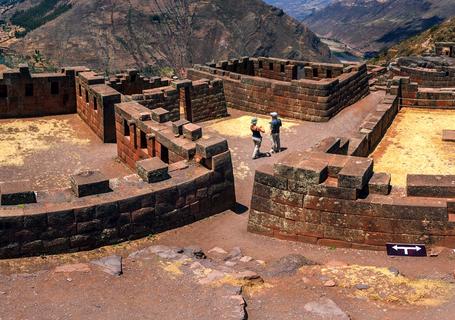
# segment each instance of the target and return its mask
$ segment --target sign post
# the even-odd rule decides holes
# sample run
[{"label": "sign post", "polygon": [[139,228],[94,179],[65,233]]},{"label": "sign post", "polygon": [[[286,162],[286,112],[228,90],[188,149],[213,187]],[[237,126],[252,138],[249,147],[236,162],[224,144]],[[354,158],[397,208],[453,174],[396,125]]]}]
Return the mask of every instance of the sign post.
[{"label": "sign post", "polygon": [[419,244],[404,244],[388,243],[386,244],[387,250],[387,254],[390,256],[394,256],[415,257],[426,257],[427,253],[425,245]]}]

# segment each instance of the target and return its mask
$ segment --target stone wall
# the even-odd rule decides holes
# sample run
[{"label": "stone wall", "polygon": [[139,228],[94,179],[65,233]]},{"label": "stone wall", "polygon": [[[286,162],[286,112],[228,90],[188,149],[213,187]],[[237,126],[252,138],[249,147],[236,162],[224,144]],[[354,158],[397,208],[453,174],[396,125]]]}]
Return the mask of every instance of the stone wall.
[{"label": "stone wall", "polygon": [[[105,143],[116,142],[115,123],[115,112],[114,105],[122,101],[138,103],[149,110],[164,109],[168,112],[166,116],[167,121],[177,121],[181,118],[187,119],[191,122],[200,122],[228,116],[222,80],[216,80],[210,81],[206,79],[197,81],[183,80],[172,81],[164,78],[148,78],[141,76],[134,70],[130,70],[129,73],[119,75],[106,81],[104,76],[91,71],[81,72],[76,78],[76,89],[77,111],[80,116]],[[126,96],[121,92],[135,93]]]},{"label": "stone wall", "polygon": [[438,89],[434,88],[421,88],[418,83],[412,82],[409,77],[395,77],[388,81],[388,89],[390,92],[399,93],[401,97],[401,107],[408,107],[430,109],[444,109],[455,110],[455,88]]},{"label": "stone wall", "polygon": [[394,195],[390,194],[390,175],[374,172],[372,159],[324,153],[310,153],[291,154],[282,159],[273,167],[263,167],[256,171],[248,228],[249,231],[279,238],[331,246],[349,247],[363,249],[385,250],[385,243],[422,243],[455,246],[455,226],[453,212],[454,195],[451,199]]},{"label": "stone wall", "polygon": [[114,110],[114,104],[121,102],[121,94],[109,86],[105,84],[104,77],[100,76],[90,70],[89,72],[81,72],[76,79],[76,87],[77,113],[89,126],[101,140],[106,143],[111,143],[116,141],[115,131]]},{"label": "stone wall", "polygon": [[224,92],[223,81],[216,79],[211,81],[205,80],[201,80],[193,81],[192,85],[190,89],[191,117],[186,118],[192,122],[201,122],[211,120],[228,116],[226,100]]},{"label": "stone wall", "polygon": [[40,73],[32,74],[26,65],[19,67],[19,70],[7,71],[1,74],[0,83],[0,118],[10,118],[33,117],[75,113],[76,111],[75,86],[75,76],[80,71],[85,70],[85,68],[67,68],[55,73]]},{"label": "stone wall", "polygon": [[[331,65],[332,73],[329,79],[327,75],[328,65],[318,64],[310,64],[308,68],[320,70],[320,77],[325,69],[325,77],[287,81],[274,80],[262,77],[246,75],[225,70],[216,67],[196,65],[193,69],[189,69],[187,74],[190,79],[223,79],[225,97],[229,107],[251,112],[266,114],[274,111],[279,112],[281,116],[312,121],[327,121],[342,109],[356,102],[369,93],[367,69],[365,65],[350,66],[342,69],[339,65]],[[256,74],[254,68],[250,71]],[[258,61],[253,60],[253,65]],[[344,73],[338,74],[341,70]],[[226,68],[229,69],[229,63]]]},{"label": "stone wall", "polygon": [[128,95],[139,94],[146,90],[155,88],[168,86],[171,80],[172,79],[157,77],[146,77],[143,75],[139,74],[138,70],[134,69],[129,69],[124,73],[120,73],[108,78],[106,84],[119,92],[124,95]]},{"label": "stone wall", "polygon": [[314,79],[335,78],[339,76],[343,73],[344,68],[344,64],[338,64],[320,63],[263,57],[252,58],[250,57],[243,57],[239,59],[224,60],[217,63],[207,63],[208,67],[217,69],[221,71],[227,71],[230,73],[234,73],[282,81],[290,81],[300,79]]},{"label": "stone wall", "polygon": [[134,101],[152,110],[158,108],[162,108],[169,111],[169,120],[176,121],[182,117],[191,122],[199,122],[211,120],[227,116],[227,107],[222,80],[215,80],[210,81],[206,79],[202,79],[197,81],[183,80],[171,81],[168,86],[145,90],[140,94],[135,94],[125,99]]},{"label": "stone wall", "polygon": [[389,242],[402,243],[422,243],[449,246],[455,245],[455,199],[454,176],[408,176],[408,184],[406,190],[391,193],[390,174],[375,172],[373,160],[367,157],[373,150],[392,122],[399,109],[398,96],[386,95],[383,101],[361,126],[358,132],[347,138],[329,138],[324,140],[309,151],[303,152],[293,152],[282,158],[273,166],[263,166],[256,171],[248,225],[248,231],[279,238],[331,246],[349,247],[363,249],[385,250],[385,244]]},{"label": "stone wall", "polygon": [[[42,193],[38,194],[38,203],[10,206],[0,206],[0,259],[87,250],[102,246],[139,238],[188,224],[231,208],[235,204],[234,186],[230,153],[226,151],[212,157],[212,171],[199,165],[192,165],[186,169],[169,172],[170,178],[161,182],[150,184],[138,181],[132,182],[133,178],[129,177],[128,182],[115,180],[110,181],[112,191],[108,193],[76,198],[67,190],[46,194]],[[55,202],[48,201],[54,197],[60,200]]]},{"label": "stone wall", "polygon": [[423,87],[434,88],[442,88],[455,87],[455,67],[451,66],[441,66],[436,69],[416,68],[405,66],[401,66],[397,63],[392,63],[390,67],[390,76],[393,77],[397,76],[404,77],[409,77],[411,81],[416,83]]},{"label": "stone wall", "polygon": [[444,56],[455,57],[455,42],[436,42],[435,45],[435,54],[439,56]]}]

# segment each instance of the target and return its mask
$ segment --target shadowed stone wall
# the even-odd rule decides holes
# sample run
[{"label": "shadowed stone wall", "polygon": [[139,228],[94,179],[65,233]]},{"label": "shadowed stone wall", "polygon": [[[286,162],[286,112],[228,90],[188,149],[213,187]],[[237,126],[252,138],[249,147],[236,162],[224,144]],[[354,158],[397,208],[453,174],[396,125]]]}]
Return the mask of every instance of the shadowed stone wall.
[{"label": "shadowed stone wall", "polygon": [[[342,109],[356,102],[369,93],[368,78],[366,65],[346,66],[340,65],[301,63],[303,67],[303,79],[296,80],[299,76],[294,74],[290,79],[288,75],[293,72],[291,66],[293,62],[289,61],[269,62],[272,69],[266,70],[268,61],[275,61],[260,58],[237,64],[230,62],[225,66],[209,65],[205,66],[197,65],[186,73],[190,79],[223,79],[225,97],[229,107],[251,112],[265,114],[275,111],[286,117],[319,122],[327,121]],[[276,69],[281,69],[284,65],[284,72],[279,72],[284,80],[273,80],[278,78]],[[262,60],[262,68],[258,66]],[[297,69],[297,62],[293,65]],[[228,70],[238,70],[238,72]]]},{"label": "shadowed stone wall", "polygon": [[0,83],[0,118],[12,118],[33,117],[54,115],[76,113],[75,79],[76,75],[79,71],[87,70],[84,68],[67,68],[55,73],[42,73],[32,74],[26,65],[19,67],[19,70],[7,71],[1,74]]}]

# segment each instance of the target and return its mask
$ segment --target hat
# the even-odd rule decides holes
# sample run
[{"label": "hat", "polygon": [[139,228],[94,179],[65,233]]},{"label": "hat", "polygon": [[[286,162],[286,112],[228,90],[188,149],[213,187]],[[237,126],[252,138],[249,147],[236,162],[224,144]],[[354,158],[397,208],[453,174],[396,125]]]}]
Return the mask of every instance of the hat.
[{"label": "hat", "polygon": [[254,117],[254,118],[251,119],[251,123],[254,124],[256,124],[258,121],[258,119]]},{"label": "hat", "polygon": [[278,117],[278,113],[277,112],[273,112],[269,114],[273,117]]}]

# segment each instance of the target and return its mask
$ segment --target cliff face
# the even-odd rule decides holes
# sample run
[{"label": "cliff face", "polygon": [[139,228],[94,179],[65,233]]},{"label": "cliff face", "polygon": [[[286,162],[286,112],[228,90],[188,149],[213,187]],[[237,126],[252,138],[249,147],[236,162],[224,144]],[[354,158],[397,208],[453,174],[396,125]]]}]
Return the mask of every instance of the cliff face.
[{"label": "cliff face", "polygon": [[304,19],[311,29],[321,36],[332,38],[336,39],[364,53],[380,51],[410,37],[439,24],[447,18],[455,15],[455,6],[453,0],[338,0]]},{"label": "cliff face", "polygon": [[31,31],[12,47],[17,52],[31,55],[37,49],[56,65],[68,65],[83,64],[96,69],[111,71],[132,67],[146,68],[151,65],[158,67],[184,67],[192,64],[247,55],[267,55],[286,58],[325,61],[332,60],[329,49],[304,25],[286,15],[282,11],[257,0],[92,0],[65,1],[60,3],[70,3],[72,7],[50,21]]}]

